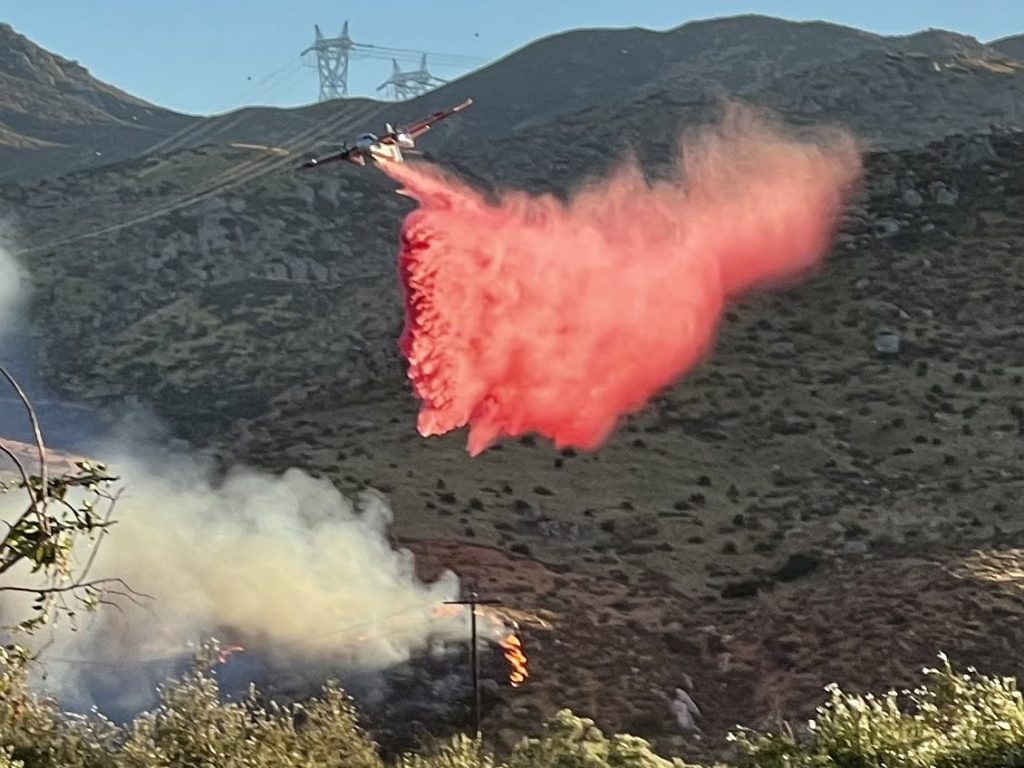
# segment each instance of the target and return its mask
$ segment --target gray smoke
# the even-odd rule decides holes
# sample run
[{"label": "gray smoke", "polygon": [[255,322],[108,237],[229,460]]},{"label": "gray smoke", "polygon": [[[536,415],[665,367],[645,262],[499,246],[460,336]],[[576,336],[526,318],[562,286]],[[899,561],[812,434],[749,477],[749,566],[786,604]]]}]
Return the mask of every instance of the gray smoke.
[{"label": "gray smoke", "polygon": [[28,283],[23,269],[5,246],[2,228],[0,228],[0,339],[15,335],[21,327],[18,321],[23,307],[28,297]]},{"label": "gray smoke", "polygon": [[[155,684],[176,671],[198,643],[211,636],[244,646],[251,655],[289,669],[336,674],[339,669],[382,669],[405,660],[437,638],[466,638],[465,612],[444,611],[443,602],[458,595],[458,579],[450,573],[430,585],[417,579],[411,554],[393,549],[386,532],[393,515],[385,497],[370,493],[351,500],[328,483],[294,468],[278,476],[240,467],[220,475],[192,450],[172,445],[141,410],[106,436],[92,436],[88,454],[109,465],[123,491],[114,511],[115,524],[99,545],[89,578],[120,578],[146,598],[109,597],[120,606],[78,615],[74,629],[64,620],[28,643],[49,643],[42,657],[46,677],[38,682],[71,707],[96,705],[122,713],[151,704]],[[6,328],[18,329],[28,287],[16,262],[0,249],[0,315]],[[0,627],[11,626],[27,614],[31,597],[0,595]],[[24,503],[17,494],[0,495],[0,520],[8,520]],[[0,438],[14,415],[6,400],[0,400]],[[84,544],[75,552],[79,567],[89,560],[94,545]],[[12,574],[31,585],[31,574]]]},{"label": "gray smoke", "polygon": [[[27,270],[12,253],[6,240],[4,226],[0,221],[0,362],[16,379],[29,396],[45,428],[44,433],[47,440],[71,449],[80,449],[101,431],[102,419],[88,406],[63,400],[48,390],[36,369],[36,351],[33,340],[32,325],[28,317],[32,291]],[[13,392],[5,385],[0,388],[0,435],[13,439],[30,440],[31,435],[23,408]]]},{"label": "gray smoke", "polygon": [[[30,367],[28,363],[24,340],[27,327],[24,316],[30,293],[26,272],[6,246],[3,224],[0,224],[0,364],[16,377],[23,387],[29,387]],[[0,388],[0,434],[13,438],[27,439],[29,435],[23,410],[5,381]]]},{"label": "gray smoke", "polygon": [[[75,633],[64,622],[39,639],[53,642],[44,655],[50,691],[76,706],[115,704],[118,711],[151,701],[153,669],[163,673],[190,653],[190,648],[210,636],[251,649],[285,669],[308,667],[327,670],[381,669],[404,661],[435,638],[464,638],[466,631],[464,615],[442,613],[443,602],[458,596],[458,580],[450,573],[430,585],[417,579],[411,554],[392,548],[386,534],[393,515],[384,497],[369,492],[352,501],[326,482],[294,468],[277,477],[239,467],[216,481],[200,460],[167,451],[146,457],[138,446],[126,453],[127,443],[106,443],[96,448],[119,477],[123,492],[115,507],[116,525],[99,547],[90,578],[121,578],[145,598],[110,597],[121,607],[85,615]],[[5,624],[23,614],[26,603],[0,599],[0,619]],[[119,702],[109,702],[110,691],[96,685],[96,668],[118,680]],[[80,566],[92,551],[85,548],[77,555]]]}]

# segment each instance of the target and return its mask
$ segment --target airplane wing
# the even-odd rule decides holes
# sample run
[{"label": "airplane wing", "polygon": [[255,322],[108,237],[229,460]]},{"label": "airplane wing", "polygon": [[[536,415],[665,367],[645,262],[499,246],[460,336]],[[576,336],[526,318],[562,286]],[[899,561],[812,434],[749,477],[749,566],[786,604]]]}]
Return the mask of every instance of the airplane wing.
[{"label": "airplane wing", "polygon": [[473,103],[473,99],[469,98],[461,103],[447,110],[443,110],[435,112],[425,118],[413,123],[405,128],[404,132],[408,134],[414,139],[426,132],[435,124],[461,111],[469,106]]},{"label": "airplane wing", "polygon": [[328,163],[346,160],[351,156],[355,148],[351,147],[346,147],[338,151],[318,158],[309,159],[301,164],[300,169],[305,169],[317,167]]}]

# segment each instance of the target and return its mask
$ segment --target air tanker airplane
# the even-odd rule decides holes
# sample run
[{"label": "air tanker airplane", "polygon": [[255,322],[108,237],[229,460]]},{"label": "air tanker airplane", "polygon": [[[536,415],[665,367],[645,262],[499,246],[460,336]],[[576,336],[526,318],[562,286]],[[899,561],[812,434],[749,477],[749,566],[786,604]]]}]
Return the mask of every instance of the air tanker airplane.
[{"label": "air tanker airplane", "polygon": [[404,161],[403,151],[408,152],[414,151],[416,139],[429,130],[435,124],[459,112],[472,104],[472,98],[465,101],[447,110],[441,110],[404,128],[395,128],[386,123],[386,132],[380,136],[370,133],[363,134],[358,137],[354,146],[343,145],[341,150],[318,158],[305,161],[299,168],[303,169],[313,168],[332,162],[345,161],[364,166],[368,157],[378,162],[386,161],[399,163]]}]

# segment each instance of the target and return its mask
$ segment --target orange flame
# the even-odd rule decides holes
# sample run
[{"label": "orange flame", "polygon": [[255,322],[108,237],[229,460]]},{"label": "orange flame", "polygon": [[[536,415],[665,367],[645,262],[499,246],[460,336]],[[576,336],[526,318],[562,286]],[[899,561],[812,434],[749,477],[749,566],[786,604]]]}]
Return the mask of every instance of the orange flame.
[{"label": "orange flame", "polygon": [[[522,643],[515,631],[519,625],[514,621],[503,617],[503,612],[481,606],[476,609],[478,616],[486,620],[484,631],[486,636],[488,627],[491,632],[489,639],[496,642],[503,649],[505,658],[510,665],[509,680],[510,685],[515,688],[520,687],[529,676],[527,658],[523,650]],[[446,604],[433,608],[432,617],[436,619],[446,618],[456,615],[465,606],[452,604]]]},{"label": "orange flame", "polygon": [[529,676],[527,665],[527,658],[524,653],[520,639],[513,633],[503,638],[498,644],[504,649],[504,656],[511,666],[509,677],[510,685],[515,688],[523,684]]},{"label": "orange flame", "polygon": [[218,663],[222,664],[226,663],[231,656],[238,652],[244,651],[244,647],[240,645],[227,645],[219,649],[217,656]]}]

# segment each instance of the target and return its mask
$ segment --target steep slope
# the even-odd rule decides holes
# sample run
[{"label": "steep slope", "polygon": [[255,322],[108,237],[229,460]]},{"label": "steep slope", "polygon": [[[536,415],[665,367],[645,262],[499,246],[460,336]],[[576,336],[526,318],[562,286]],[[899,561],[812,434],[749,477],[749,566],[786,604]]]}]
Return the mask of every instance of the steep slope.
[{"label": "steep slope", "polygon": [[80,65],[40,48],[6,24],[0,25],[0,175],[11,179],[99,165],[134,154],[194,122],[195,118],[158,108],[94,78]]},{"label": "steep slope", "polygon": [[835,122],[849,127],[877,147],[918,147],[949,134],[989,129],[993,125],[1024,127],[1024,62],[965,53],[951,55],[874,51],[867,51],[850,60],[780,77],[756,96],[756,101],[801,122]]},{"label": "steep slope", "polygon": [[[718,753],[730,725],[807,717],[828,682],[877,690],[906,681],[939,650],[990,671],[1019,674],[1020,606],[1009,584],[986,581],[984,571],[1019,555],[1021,474],[1019,389],[1024,370],[1016,319],[1024,309],[1018,253],[1024,245],[1024,134],[955,136],[922,150],[872,153],[865,197],[851,212],[823,272],[798,288],[731,306],[712,360],[627,423],[598,454],[556,453],[540,441],[516,440],[470,461],[460,434],[426,441],[414,432],[415,411],[394,346],[400,320],[393,246],[399,218],[408,206],[382,177],[353,168],[326,175],[269,174],[252,185],[101,239],[25,256],[39,286],[35,311],[52,379],[97,402],[135,392],[156,403],[179,429],[218,448],[222,455],[275,469],[301,464],[349,489],[371,484],[392,498],[399,535],[447,542],[444,561],[521,608],[555,614],[554,636],[526,637],[534,662],[531,683],[491,711],[489,729],[512,738],[561,705],[596,716],[602,725],[650,736],[686,757]],[[5,190],[25,233],[49,231],[68,215],[68,199],[137,209],[147,188],[185,194],[199,160],[212,172],[235,164],[244,152],[201,150],[139,161],[30,188]],[[465,153],[466,170],[486,179],[530,185],[533,175],[566,185],[606,163],[600,135],[582,144],[561,141],[598,124],[566,121]],[[663,697],[688,676],[693,679],[707,737],[699,744],[678,735]],[[668,119],[638,124],[655,145],[670,145],[675,128]],[[871,343],[882,329],[901,334],[901,353],[880,358]],[[626,135],[629,111],[599,129]],[[515,557],[482,556],[495,547]]]}]

